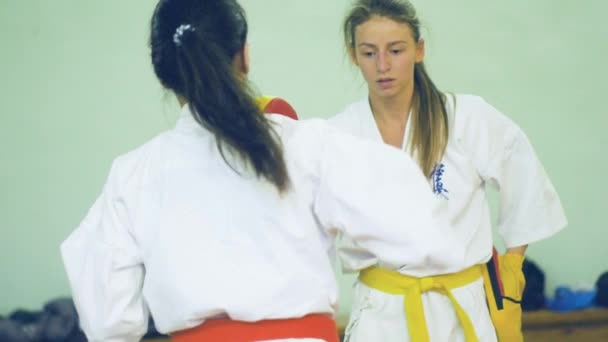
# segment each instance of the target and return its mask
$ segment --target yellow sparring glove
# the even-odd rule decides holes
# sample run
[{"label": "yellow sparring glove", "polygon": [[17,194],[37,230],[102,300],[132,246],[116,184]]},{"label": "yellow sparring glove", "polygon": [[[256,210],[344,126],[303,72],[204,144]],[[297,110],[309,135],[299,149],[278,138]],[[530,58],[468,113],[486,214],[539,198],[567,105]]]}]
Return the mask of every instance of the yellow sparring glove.
[{"label": "yellow sparring glove", "polygon": [[523,293],[525,286],[525,278],[522,267],[523,266],[524,256],[516,253],[509,253],[499,256],[495,253],[494,258],[488,263],[484,269],[484,282],[489,310],[497,335],[499,342],[519,342],[523,341],[522,324],[522,313],[521,302]]}]

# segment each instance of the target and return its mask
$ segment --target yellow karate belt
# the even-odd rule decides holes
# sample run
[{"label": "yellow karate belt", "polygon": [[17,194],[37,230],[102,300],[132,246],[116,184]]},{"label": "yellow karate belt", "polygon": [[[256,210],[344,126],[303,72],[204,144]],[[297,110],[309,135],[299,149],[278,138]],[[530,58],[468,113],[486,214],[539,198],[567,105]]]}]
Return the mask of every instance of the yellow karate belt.
[{"label": "yellow karate belt", "polygon": [[465,311],[456,300],[451,291],[452,289],[461,287],[476,281],[482,277],[482,265],[476,265],[457,273],[420,278],[404,275],[398,272],[377,267],[372,267],[362,270],[358,279],[367,286],[386,293],[398,295],[404,295],[404,305],[411,342],[429,342],[429,338],[421,296],[425,292],[432,291],[444,294],[449,298],[453,305],[457,316],[463,329],[467,342],[474,342],[478,341],[472,322]]}]

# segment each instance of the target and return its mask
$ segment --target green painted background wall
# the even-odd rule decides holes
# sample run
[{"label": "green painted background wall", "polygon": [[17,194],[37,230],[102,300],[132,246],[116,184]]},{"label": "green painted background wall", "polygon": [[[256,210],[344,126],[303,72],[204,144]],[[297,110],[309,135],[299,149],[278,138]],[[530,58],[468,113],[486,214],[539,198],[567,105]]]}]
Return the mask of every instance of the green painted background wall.
[{"label": "green painted background wall", "polygon": [[[20,307],[38,310],[46,300],[69,293],[58,251],[59,244],[79,222],[100,190],[113,158],[172,125],[178,106],[157,84],[149,64],[147,45],[148,21],[156,1],[0,0],[0,287],[0,316]],[[509,2],[422,0],[414,1],[425,24],[428,68],[436,83],[444,90],[481,95],[516,121],[527,132],[561,196],[571,225],[554,239],[534,245],[528,254],[546,270],[550,290],[557,284],[593,283],[601,273],[608,270],[608,227],[602,215],[608,212],[605,179],[608,173],[605,100],[608,75],[608,25],[604,24],[608,3],[601,0],[562,1],[542,0],[514,0]],[[365,95],[365,85],[343,54],[339,24],[349,2],[344,0],[242,0],[250,18],[252,61],[251,77],[262,93],[281,96],[289,100],[304,118],[332,115],[350,102]],[[339,275],[343,294],[341,312],[348,312],[351,277]]]}]

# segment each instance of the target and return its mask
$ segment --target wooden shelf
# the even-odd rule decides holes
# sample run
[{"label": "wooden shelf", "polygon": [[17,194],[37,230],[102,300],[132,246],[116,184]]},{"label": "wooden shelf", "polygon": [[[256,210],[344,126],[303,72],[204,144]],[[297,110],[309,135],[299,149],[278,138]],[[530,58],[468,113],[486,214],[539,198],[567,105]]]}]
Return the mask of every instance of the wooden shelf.
[{"label": "wooden shelf", "polygon": [[565,313],[546,311],[544,310],[524,313],[523,322],[523,326],[524,336],[526,341],[541,342],[571,342],[569,341],[583,342],[608,341],[608,309],[589,309],[580,311],[564,312]]},{"label": "wooden shelf", "polygon": [[593,308],[595,309],[590,309],[568,312],[555,312],[543,310],[538,311],[524,312],[523,323],[524,329],[535,329],[553,325],[576,324],[596,325],[599,324],[608,324],[608,309]]}]

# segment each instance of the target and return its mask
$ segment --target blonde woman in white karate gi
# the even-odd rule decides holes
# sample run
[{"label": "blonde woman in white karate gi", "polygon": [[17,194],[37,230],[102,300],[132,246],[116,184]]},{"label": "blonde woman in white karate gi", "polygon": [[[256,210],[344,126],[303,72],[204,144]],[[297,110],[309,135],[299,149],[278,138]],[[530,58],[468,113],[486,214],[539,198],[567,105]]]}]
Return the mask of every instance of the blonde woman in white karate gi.
[{"label": "blonde woman in white karate gi", "polygon": [[[383,259],[362,249],[360,244],[345,237],[339,255],[345,271],[360,271],[355,288],[350,320],[346,330],[347,340],[351,342],[456,341],[496,341],[521,341],[521,308],[519,302],[526,281],[521,270],[527,245],[550,237],[566,226],[566,219],[558,197],[524,132],[508,118],[480,97],[472,95],[446,95],[434,85],[424,66],[425,45],[420,33],[420,24],[412,4],[406,0],[356,0],[343,25],[345,44],[352,61],[359,69],[368,86],[368,97],[352,104],[330,120],[332,124],[349,133],[393,146],[413,156],[428,179],[436,198],[438,214],[451,222],[456,234],[466,245],[466,257],[459,273],[447,274],[433,267],[415,270],[387,264]],[[493,240],[486,190],[487,185],[500,189],[500,216],[498,230],[507,247],[506,253],[485,266],[493,254]]]},{"label": "blonde woman in white karate gi", "polygon": [[393,266],[405,264],[412,269],[438,269],[445,273],[457,270],[464,259],[464,246],[454,246],[452,229],[432,214],[433,198],[415,161],[398,150],[353,137],[331,128],[325,121],[300,122],[281,116],[263,115],[245,79],[248,71],[247,23],[243,9],[235,0],[160,0],[151,21],[151,59],[157,77],[166,88],[175,93],[183,107],[176,126],[114,161],[103,191],[78,228],[62,244],[61,251],[83,330],[90,341],[138,341],[146,332],[150,312],[160,332],[171,334],[173,341],[339,341],[334,316],[338,295],[333,265],[328,254],[337,231],[349,236],[367,251]]}]

